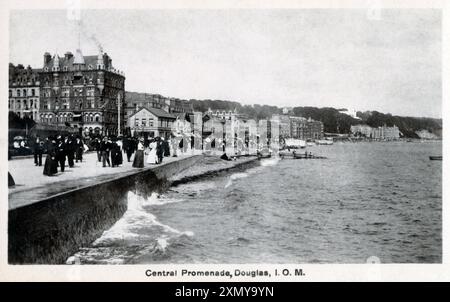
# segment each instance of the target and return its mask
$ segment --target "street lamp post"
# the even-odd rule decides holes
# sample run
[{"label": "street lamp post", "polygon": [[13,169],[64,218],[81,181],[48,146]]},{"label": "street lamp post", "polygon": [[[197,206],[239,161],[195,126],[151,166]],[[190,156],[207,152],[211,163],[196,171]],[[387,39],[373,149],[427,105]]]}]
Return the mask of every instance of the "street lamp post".
[{"label": "street lamp post", "polygon": [[118,129],[117,136],[120,136],[121,134],[120,115],[120,111],[121,103],[120,92],[117,97],[118,97],[118,103],[117,101],[118,105]]}]

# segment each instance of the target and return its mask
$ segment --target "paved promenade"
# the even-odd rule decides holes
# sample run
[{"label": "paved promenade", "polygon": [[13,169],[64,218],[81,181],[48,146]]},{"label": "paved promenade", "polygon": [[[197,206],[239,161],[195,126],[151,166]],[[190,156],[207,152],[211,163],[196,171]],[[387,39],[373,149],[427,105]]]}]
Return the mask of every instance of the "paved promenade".
[{"label": "paved promenade", "polygon": [[135,173],[142,170],[150,169],[175,161],[192,156],[192,154],[179,155],[178,157],[168,157],[164,158],[163,163],[158,165],[144,163],[145,167],[141,169],[132,167],[133,155],[130,162],[128,162],[124,153],[124,163],[119,167],[102,167],[102,163],[98,162],[96,152],[83,154],[83,162],[77,162],[73,168],[69,168],[66,161],[65,172],[61,172],[58,166],[58,173],[53,176],[49,176],[43,175],[43,171],[45,159],[44,154],[42,166],[35,166],[33,158],[14,159],[8,161],[8,169],[15,181],[16,185],[8,189],[9,201],[9,208],[11,209],[28,204],[32,203],[44,198],[100,182]]}]

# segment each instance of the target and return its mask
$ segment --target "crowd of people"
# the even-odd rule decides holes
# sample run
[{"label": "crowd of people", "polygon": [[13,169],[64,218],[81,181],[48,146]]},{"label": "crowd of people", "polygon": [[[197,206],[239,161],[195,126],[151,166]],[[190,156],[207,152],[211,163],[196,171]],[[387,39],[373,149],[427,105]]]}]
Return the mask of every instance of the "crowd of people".
[{"label": "crowd of people", "polygon": [[[34,139],[31,147],[34,155],[34,164],[37,166],[43,166],[43,174],[49,176],[65,171],[66,166],[73,168],[75,163],[83,161],[83,154],[88,151],[96,152],[97,156],[96,159],[104,167],[118,167],[124,164],[124,153],[127,162],[131,162],[134,153],[132,165],[135,168],[143,168],[146,164],[159,164],[163,162],[164,157],[171,156],[171,148],[169,141],[159,137],[147,139],[142,138],[128,137],[119,138],[114,136],[104,137],[98,137],[86,140],[79,136],[73,135],[59,135],[57,136],[52,136],[42,139],[38,136]],[[47,154],[43,165],[42,158],[44,154]],[[172,152],[173,156],[177,156],[176,152]]]},{"label": "crowd of people", "polygon": [[[128,136],[124,137],[109,136],[85,137],[73,134],[47,136],[44,140],[38,136],[28,139],[27,147],[32,151],[35,166],[43,167],[43,175],[52,176],[60,172],[65,172],[67,166],[70,168],[74,167],[74,163],[83,162],[83,154],[88,151],[97,153],[96,160],[99,166],[112,168],[121,166],[126,162],[130,163],[133,168],[142,168],[146,165],[154,165],[161,164],[166,156],[177,157],[178,154],[194,154],[197,149],[210,153],[217,143],[221,146],[223,154],[220,159],[231,160],[232,157],[227,156],[225,149],[225,142],[221,140],[218,142],[205,140],[205,145],[196,146],[192,137],[185,139],[178,137],[168,140],[162,137],[149,138]],[[240,154],[239,150],[235,150],[234,154]],[[44,163],[43,158],[46,154]]]},{"label": "crowd of people", "polygon": [[65,136],[60,135],[55,137],[49,137],[42,141],[38,135],[33,143],[34,164],[37,166],[42,166],[42,156],[46,153],[47,155],[45,160],[43,174],[50,176],[58,173],[58,166],[61,172],[65,172],[66,160],[68,165],[70,168],[74,167],[74,163],[81,162],[83,161],[83,153],[88,150],[88,148],[80,136],[71,135]]}]

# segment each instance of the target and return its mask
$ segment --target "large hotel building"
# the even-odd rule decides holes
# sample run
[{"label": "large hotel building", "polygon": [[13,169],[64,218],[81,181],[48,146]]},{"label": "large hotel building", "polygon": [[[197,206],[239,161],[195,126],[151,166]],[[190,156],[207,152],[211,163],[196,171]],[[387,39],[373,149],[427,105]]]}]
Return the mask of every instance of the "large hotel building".
[{"label": "large hotel building", "polygon": [[125,77],[123,73],[113,68],[111,58],[105,53],[100,52],[97,56],[84,56],[79,48],[74,55],[68,51],[62,58],[56,54],[52,56],[48,53],[44,54],[43,68],[39,71],[40,93],[39,116],[37,120],[42,124],[65,125],[78,128],[80,133],[89,134],[117,135],[122,133],[125,126]]}]

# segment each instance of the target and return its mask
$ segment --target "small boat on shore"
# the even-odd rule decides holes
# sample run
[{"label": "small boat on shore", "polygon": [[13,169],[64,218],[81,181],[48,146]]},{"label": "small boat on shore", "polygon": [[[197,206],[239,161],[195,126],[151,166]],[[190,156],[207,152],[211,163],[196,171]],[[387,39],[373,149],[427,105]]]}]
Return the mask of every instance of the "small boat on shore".
[{"label": "small boat on shore", "polygon": [[442,160],[442,156],[429,156],[429,159],[432,160]]},{"label": "small boat on shore", "polygon": [[307,145],[305,140],[295,139],[286,139],[284,148],[287,149],[301,149],[306,148],[306,144]]},{"label": "small boat on shore", "polygon": [[315,142],[316,144],[321,145],[333,145],[333,139],[331,138],[325,138],[327,139],[317,140]]},{"label": "small boat on shore", "polygon": [[297,153],[294,152],[290,153],[281,153],[278,155],[282,158],[280,159],[327,159],[327,157],[314,155],[310,153],[311,154],[303,153]]},{"label": "small boat on shore", "polygon": [[272,150],[268,149],[269,148],[265,148],[261,150],[259,150],[257,151],[257,155],[258,159],[271,158],[272,156]]}]

